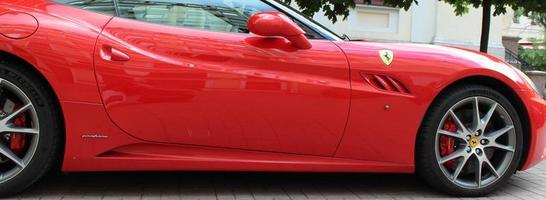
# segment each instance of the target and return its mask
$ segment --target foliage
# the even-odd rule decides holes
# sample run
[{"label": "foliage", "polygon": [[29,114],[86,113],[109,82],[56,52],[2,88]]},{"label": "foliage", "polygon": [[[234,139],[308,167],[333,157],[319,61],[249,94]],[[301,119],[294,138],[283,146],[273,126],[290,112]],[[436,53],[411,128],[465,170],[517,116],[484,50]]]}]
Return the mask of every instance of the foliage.
[{"label": "foliage", "polygon": [[519,57],[523,60],[528,63],[536,70],[546,71],[546,12],[532,12],[522,13],[522,14],[528,17],[536,23],[540,25],[544,28],[544,39],[540,40],[533,38],[531,38],[528,40],[534,44],[534,48],[530,49],[519,49]]},{"label": "foliage", "polygon": [[546,51],[545,46],[537,44],[534,48],[530,49],[523,49],[523,48],[519,50],[519,57],[526,62],[531,65],[531,67],[535,69],[535,70],[546,71]]},{"label": "foliage", "polygon": [[[527,14],[532,12],[546,14],[546,0],[441,0],[453,6],[457,15],[462,15],[468,12],[470,7],[478,8],[486,1],[490,2],[494,10],[493,14],[498,15],[506,13],[508,7],[518,11],[521,7]],[[355,7],[355,0],[281,0],[287,3],[295,2],[302,10],[305,15],[312,16],[316,13],[322,10],[327,17],[334,23],[338,21],[338,17],[341,16],[345,20],[349,14],[349,10]],[[418,4],[418,0],[384,0],[385,5],[397,7],[407,10],[411,7],[412,4]],[[365,2],[369,2],[372,0],[365,0]]]},{"label": "foliage", "polygon": [[[542,13],[546,12],[546,1],[542,0],[489,0],[491,5],[494,9],[493,15],[497,16],[498,15],[505,14],[509,7],[514,10],[518,10],[522,9],[526,12],[542,12]],[[478,8],[484,4],[485,0],[441,0],[450,4],[455,7],[455,14],[460,15],[467,13],[470,6],[475,7],[473,8]]]},{"label": "foliage", "polygon": [[514,11],[514,18],[519,18],[524,15],[524,10],[522,9],[518,9]]},{"label": "foliage", "polygon": [[534,38],[530,38],[529,41],[533,43],[534,47],[531,49],[520,49],[519,53],[520,58],[530,64],[533,68],[537,70],[546,71],[546,13],[530,12],[525,15],[530,18],[538,24],[540,24],[544,29],[544,40],[539,40]]},{"label": "foliage", "polygon": [[[335,24],[338,20],[338,16],[343,16],[343,21],[347,18],[349,14],[349,10],[355,7],[356,5],[354,0],[294,0],[303,13],[304,14],[311,17],[316,13],[322,10],[329,19]],[[283,0],[286,4],[291,4],[293,0]]]},{"label": "foliage", "polygon": [[538,24],[539,24],[543,27],[546,28],[546,12],[528,12],[527,15],[528,17]]}]

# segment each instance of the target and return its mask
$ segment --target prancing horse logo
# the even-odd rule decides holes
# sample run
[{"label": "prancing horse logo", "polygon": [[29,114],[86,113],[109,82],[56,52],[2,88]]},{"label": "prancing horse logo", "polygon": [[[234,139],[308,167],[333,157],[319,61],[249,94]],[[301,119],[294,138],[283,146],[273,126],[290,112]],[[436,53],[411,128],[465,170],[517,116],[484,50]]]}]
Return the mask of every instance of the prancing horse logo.
[{"label": "prancing horse logo", "polygon": [[388,50],[382,50],[378,52],[381,59],[385,65],[390,66],[394,60],[394,53],[392,51]]},{"label": "prancing horse logo", "polygon": [[476,138],[472,138],[470,141],[470,145],[472,148],[476,148],[474,147],[478,146],[478,139]]}]

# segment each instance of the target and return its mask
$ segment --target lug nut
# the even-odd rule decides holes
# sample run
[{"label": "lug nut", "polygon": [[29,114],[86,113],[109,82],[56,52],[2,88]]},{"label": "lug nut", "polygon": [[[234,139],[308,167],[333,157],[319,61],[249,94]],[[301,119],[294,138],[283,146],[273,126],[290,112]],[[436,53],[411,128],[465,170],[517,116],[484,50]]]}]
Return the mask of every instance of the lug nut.
[{"label": "lug nut", "polygon": [[472,149],[471,147],[467,147],[466,151],[468,152],[466,153],[471,153]]},{"label": "lug nut", "polygon": [[467,141],[469,141],[471,138],[471,136],[469,135],[466,136]]},{"label": "lug nut", "polygon": [[486,139],[482,139],[481,142],[482,145],[484,145],[488,144],[488,141]]},{"label": "lug nut", "polygon": [[481,130],[477,130],[475,134],[475,136],[480,136],[482,132]]},{"label": "lug nut", "polygon": [[476,153],[479,155],[483,154],[482,153],[481,149],[476,149]]}]

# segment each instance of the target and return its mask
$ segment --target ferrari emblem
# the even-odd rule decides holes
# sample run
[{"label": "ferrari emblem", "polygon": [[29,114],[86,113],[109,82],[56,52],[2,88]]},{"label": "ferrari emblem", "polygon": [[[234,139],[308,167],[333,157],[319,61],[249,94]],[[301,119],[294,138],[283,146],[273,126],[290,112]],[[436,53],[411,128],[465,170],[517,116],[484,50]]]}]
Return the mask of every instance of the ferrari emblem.
[{"label": "ferrari emblem", "polygon": [[473,149],[474,148],[478,145],[478,139],[476,138],[472,138],[470,141],[470,145]]},{"label": "ferrari emblem", "polygon": [[378,52],[381,59],[385,65],[390,66],[394,60],[394,53],[392,51],[388,50],[382,50]]}]

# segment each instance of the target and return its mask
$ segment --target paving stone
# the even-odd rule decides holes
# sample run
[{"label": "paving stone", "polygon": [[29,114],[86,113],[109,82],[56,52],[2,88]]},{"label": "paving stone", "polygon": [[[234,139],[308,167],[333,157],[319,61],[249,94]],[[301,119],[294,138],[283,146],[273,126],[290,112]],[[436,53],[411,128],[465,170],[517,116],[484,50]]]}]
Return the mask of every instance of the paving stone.
[{"label": "paving stone", "polygon": [[[134,172],[130,173],[80,173],[48,177],[22,194],[11,199],[39,200],[82,199],[127,200],[161,199],[166,200],[292,200],[328,200],[387,199],[457,199],[438,192],[423,184],[413,175],[381,174],[330,174],[240,173],[233,173],[173,172],[169,173],[161,172]],[[526,172],[519,172],[506,184],[487,197],[481,198],[485,200],[532,199],[541,200],[546,199],[546,162]]]}]

